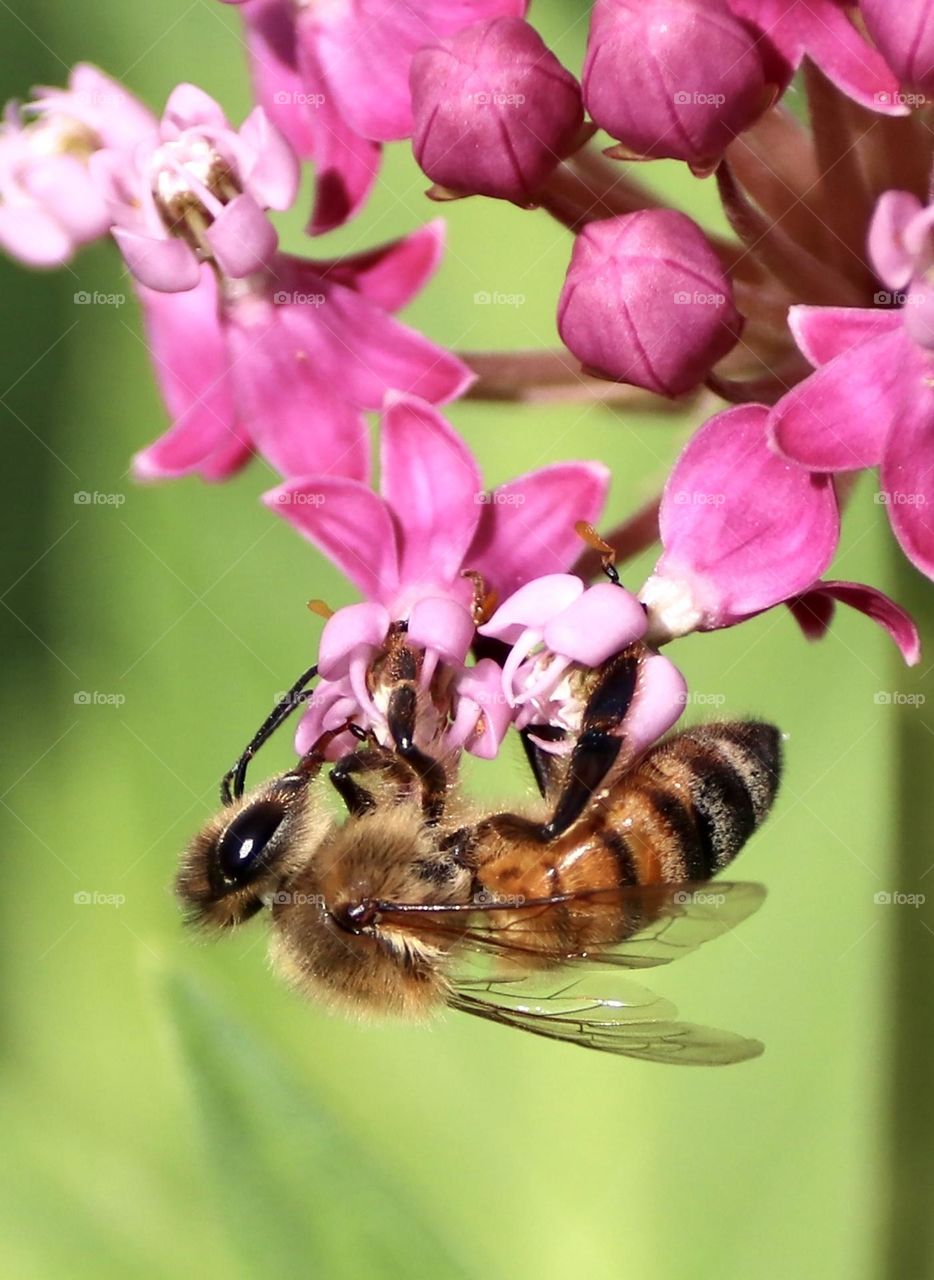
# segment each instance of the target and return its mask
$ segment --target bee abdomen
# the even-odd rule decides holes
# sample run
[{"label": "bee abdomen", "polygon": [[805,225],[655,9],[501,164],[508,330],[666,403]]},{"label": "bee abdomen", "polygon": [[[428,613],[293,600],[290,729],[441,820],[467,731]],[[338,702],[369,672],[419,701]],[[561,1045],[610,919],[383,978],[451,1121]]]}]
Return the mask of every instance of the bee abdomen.
[{"label": "bee abdomen", "polygon": [[638,768],[634,780],[651,815],[652,826],[664,834],[655,842],[661,875],[664,880],[705,880],[731,862],[768,813],[776,794],[781,767],[779,731],[773,726],[759,722],[737,722],[696,727],[680,734],[650,753]]}]

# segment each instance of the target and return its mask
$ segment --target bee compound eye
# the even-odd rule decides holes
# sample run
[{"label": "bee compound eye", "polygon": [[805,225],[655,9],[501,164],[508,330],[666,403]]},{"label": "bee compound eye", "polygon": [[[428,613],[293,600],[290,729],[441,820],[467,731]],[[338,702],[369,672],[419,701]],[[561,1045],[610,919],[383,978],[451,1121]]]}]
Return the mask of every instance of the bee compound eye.
[{"label": "bee compound eye", "polygon": [[228,826],[217,846],[217,857],[220,873],[226,883],[235,887],[239,887],[248,883],[265,867],[264,855],[270,841],[279,828],[285,815],[285,811],[281,804],[271,801],[256,803],[245,810]]}]

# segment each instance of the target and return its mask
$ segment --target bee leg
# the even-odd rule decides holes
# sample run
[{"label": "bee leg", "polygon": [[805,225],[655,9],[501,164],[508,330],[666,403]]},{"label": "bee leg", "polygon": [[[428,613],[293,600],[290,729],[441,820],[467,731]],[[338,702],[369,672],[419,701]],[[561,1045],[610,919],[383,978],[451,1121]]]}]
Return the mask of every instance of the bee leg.
[{"label": "bee leg", "polygon": [[540,794],[545,797],[554,789],[560,770],[560,757],[543,749],[535,740],[536,738],[559,742],[565,735],[565,731],[555,725],[531,725],[520,731],[520,737],[530,769]]},{"label": "bee leg", "polygon": [[406,683],[397,686],[390,696],[387,709],[387,723],[398,755],[410,765],[420,780],[422,791],[422,807],[426,822],[430,825],[436,825],[443,815],[445,795],[447,787],[447,777],[442,764],[421,751],[414,743],[417,703],[417,694],[413,685]]},{"label": "bee leg", "polygon": [[391,753],[378,748],[354,752],[345,756],[335,764],[330,774],[330,780],[340,795],[351,815],[358,815],[376,807],[376,800],[372,793],[357,782],[353,775],[359,773],[385,773],[396,781],[400,793],[410,791],[417,778],[411,769]]},{"label": "bee leg", "polygon": [[277,703],[245,748],[238,759],[221,780],[220,789],[222,803],[226,806],[243,796],[247,766],[255,754],[300,704],[311,697],[313,691],[304,688],[317,674],[317,666],[313,666],[301,676]]},{"label": "bee leg", "polygon": [[583,713],[581,730],[570,756],[566,772],[551,818],[543,830],[544,840],[552,840],[565,832],[581,815],[606,778],[618,758],[623,742],[619,729],[630,706],[638,678],[639,660],[637,653],[625,651],[607,663]]}]

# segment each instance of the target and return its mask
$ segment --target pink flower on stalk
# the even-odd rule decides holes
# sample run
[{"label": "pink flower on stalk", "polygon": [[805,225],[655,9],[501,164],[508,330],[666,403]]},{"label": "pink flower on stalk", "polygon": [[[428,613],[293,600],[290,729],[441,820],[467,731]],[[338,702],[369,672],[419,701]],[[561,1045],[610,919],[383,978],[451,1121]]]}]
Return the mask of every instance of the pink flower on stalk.
[{"label": "pink flower on stalk", "polygon": [[[727,0],[733,13],[757,27],[796,70],[805,56],[809,57],[840,90],[854,101],[881,113],[899,115],[908,111],[900,98],[898,81],[877,49],[865,40],[849,17],[856,5],[849,0]],[[902,24],[905,7],[904,0],[878,0],[891,16],[891,25]],[[868,10],[873,6],[862,0],[863,11],[873,36]]]},{"label": "pink flower on stalk", "polygon": [[901,84],[928,94],[934,92],[934,6],[930,0],[898,0],[897,5],[890,0],[860,0],[860,11],[870,36]]},{"label": "pink flower on stalk", "polygon": [[270,124],[261,108],[255,108],[238,131],[232,128],[218,104],[194,85],[182,84],[171,93],[156,136],[136,150],[132,167],[121,153],[100,153],[92,163],[109,190],[114,236],[134,276],[148,288],[170,292],[191,289],[199,284],[201,263],[213,262],[224,276],[240,280],[264,269],[275,252],[278,238],[265,210],[290,208],[299,186],[299,161],[281,134]]},{"label": "pink flower on stalk", "polygon": [[768,409],[760,404],[731,408],[714,416],[698,431],[681,454],[666,484],[659,519],[663,553],[639,595],[649,613],[649,638],[657,643],[697,630],[706,631],[734,625],[781,603],[787,603],[809,637],[824,633],[836,602],[847,604],[872,617],[889,632],[910,664],[919,658],[919,640],[914,624],[903,610],[882,593],[861,584],[820,580],[837,550],[840,517],[831,476],[811,473],[778,456],[768,445]]},{"label": "pink flower on stalk", "polygon": [[138,478],[158,479],[196,472],[209,481],[227,477],[256,451],[284,475],[328,472],[361,480],[369,473],[369,443],[364,411],[379,408],[388,389],[400,389],[440,403],[457,397],[473,377],[463,362],[391,316],[410,301],[433,274],[442,253],[443,223],[433,222],[405,238],[366,253],[333,261],[309,261],[277,253],[265,269],[244,281],[232,281],[203,266],[196,289],[171,294],[140,287],[152,358],[174,426],[134,459]]},{"label": "pink flower on stalk", "polygon": [[[300,732],[299,749],[327,729],[340,727],[350,716],[384,734],[384,694],[366,684],[392,622],[408,622],[407,641],[425,652],[423,679],[436,700],[421,707],[420,730],[430,740],[443,736],[446,750],[462,745],[473,752],[494,754],[512,714],[502,695],[499,666],[489,661],[465,668],[464,660],[476,634],[473,609],[479,574],[485,590],[501,598],[546,570],[564,571],[579,552],[575,521],[596,519],[605,499],[609,474],[599,463],[561,463],[518,477],[487,494],[476,463],[465,444],[431,405],[408,397],[389,397],[382,421],[380,493],[360,481],[319,475],[296,478],[267,494],[264,500],[329,557],[361,591],[368,602],[341,610],[327,623],[320,650],[322,680]],[[350,744],[339,739],[332,746],[336,755]]]},{"label": "pink flower on stalk", "polygon": [[[646,612],[638,600],[621,586],[605,582],[586,588],[580,578],[570,574],[549,574],[528,583],[505,601],[479,632],[512,646],[501,673],[506,702],[514,709],[514,724],[519,729],[547,725],[565,730],[568,740],[532,737],[543,750],[558,754],[567,753],[580,729],[588,691],[588,677],[607,660],[644,637],[647,627]],[[675,723],[686,706],[686,683],[669,659],[653,653],[643,659],[633,700],[619,731],[625,739],[625,758],[635,757]]]},{"label": "pink flower on stalk", "polygon": [[597,0],[593,12],[583,75],[584,102],[593,120],[637,156],[682,159],[700,172],[712,169],[732,140],[760,116],[789,79],[790,71],[765,38],[730,12],[725,0]]},{"label": "pink flower on stalk", "polygon": [[505,17],[476,24],[443,41],[424,46],[412,60],[411,83],[414,121],[413,148],[420,167],[434,182],[451,191],[465,195],[478,194],[504,199],[525,207],[534,203],[534,198],[556,165],[578,142],[584,117],[578,83],[553,55],[534,28],[520,18]]},{"label": "pink flower on stalk", "polygon": [[124,88],[93,66],[78,63],[70,73],[68,89],[44,88],[24,107],[9,102],[0,129],[0,247],[31,267],[55,267],[69,260],[78,247],[101,237],[111,228],[107,202],[88,165],[92,154],[106,147],[128,152],[157,129],[155,118]]},{"label": "pink flower on stalk", "polygon": [[673,397],[694,388],[705,379],[713,366],[734,347],[743,321],[734,305],[730,281],[701,229],[689,217],[675,210],[647,210],[587,224],[577,237],[558,308],[558,328],[564,342],[588,372]]},{"label": "pink flower on stalk", "polygon": [[257,98],[300,155],[313,159],[318,169],[316,202],[309,229],[313,235],[334,228],[358,211],[368,194],[379,165],[379,143],[410,136],[412,129],[409,72],[413,55],[423,45],[451,35],[483,19],[508,15],[523,17],[528,0],[369,0],[341,0],[337,3],[296,5],[293,0],[249,0],[242,4]]},{"label": "pink flower on stalk", "polygon": [[931,230],[934,212],[908,193],[888,192],[879,200],[870,231],[870,257],[880,278],[896,293],[881,293],[880,302],[903,300],[899,309],[791,307],[788,320],[798,345],[817,371],[791,390],[771,411],[769,422],[775,445],[785,457],[810,470],[842,472],[880,466],[882,498],[896,537],[910,560],[929,577],[934,577],[934,290],[927,279],[934,252]]}]

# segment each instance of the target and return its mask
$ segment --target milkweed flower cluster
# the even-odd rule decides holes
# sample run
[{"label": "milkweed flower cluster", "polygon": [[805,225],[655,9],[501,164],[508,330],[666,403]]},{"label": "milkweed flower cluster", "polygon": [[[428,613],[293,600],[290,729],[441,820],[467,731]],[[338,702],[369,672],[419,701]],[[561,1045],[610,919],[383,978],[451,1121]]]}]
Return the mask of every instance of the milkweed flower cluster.
[{"label": "milkweed flower cluster", "polygon": [[[584,64],[570,68],[528,20],[526,0],[362,0],[307,5],[288,0],[226,0],[242,17],[256,104],[239,126],[201,89],[184,83],[170,91],[161,118],[93,66],[76,66],[65,89],[40,89],[27,105],[10,104],[0,131],[0,246],[29,267],[61,266],[84,244],[109,236],[132,274],[169,429],[134,458],[136,477],[225,479],[258,453],[283,479],[264,502],[341,570],[364,599],[329,616],[320,640],[320,682],[298,729],[300,752],[326,737],[334,759],[364,733],[388,744],[386,651],[400,634],[415,663],[419,748],[494,757],[511,727],[560,754],[579,731],[589,675],[635,645],[644,658],[621,733],[636,755],[676,721],[688,699],[684,679],[663,647],[692,632],[717,632],[784,604],[807,638],[824,636],[840,603],[884,627],[909,664],[920,656],[913,620],[875,586],[830,577],[855,472],[879,471],[880,497],[899,545],[920,572],[934,578],[934,143],[927,95],[934,92],[934,7],[864,0],[594,0]],[[337,259],[282,250],[275,218],[299,200],[302,161],[311,161],[316,185],[306,233],[315,238],[364,210],[388,143],[410,147],[432,202],[488,198],[556,219],[568,232],[563,285],[555,290],[556,351],[451,352],[396,318],[441,267],[445,223],[436,217],[393,242]],[[664,406],[673,418],[713,406],[682,449],[658,498],[584,553],[575,528],[600,521],[611,477],[602,461],[570,461],[525,473],[488,492],[471,451],[439,409],[466,395],[503,403],[543,395]],[[643,584],[589,583],[593,570],[660,543],[656,565]],[[660,158],[684,165],[688,209],[675,208],[638,179]],[[713,233],[692,217],[694,183],[715,189],[730,234]],[[370,413],[380,413],[378,478],[372,458]]]}]

